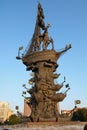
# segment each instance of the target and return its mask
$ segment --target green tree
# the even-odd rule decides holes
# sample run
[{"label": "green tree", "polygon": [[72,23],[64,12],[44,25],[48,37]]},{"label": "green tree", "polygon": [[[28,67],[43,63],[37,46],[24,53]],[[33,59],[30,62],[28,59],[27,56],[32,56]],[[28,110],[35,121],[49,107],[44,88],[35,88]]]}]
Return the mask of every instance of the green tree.
[{"label": "green tree", "polygon": [[78,111],[73,113],[72,120],[73,121],[79,121],[77,120],[82,121],[87,121],[87,108],[82,108],[84,109],[79,109]]},{"label": "green tree", "polygon": [[5,124],[14,125],[20,123],[20,118],[14,114],[10,116],[8,120],[5,121]]}]

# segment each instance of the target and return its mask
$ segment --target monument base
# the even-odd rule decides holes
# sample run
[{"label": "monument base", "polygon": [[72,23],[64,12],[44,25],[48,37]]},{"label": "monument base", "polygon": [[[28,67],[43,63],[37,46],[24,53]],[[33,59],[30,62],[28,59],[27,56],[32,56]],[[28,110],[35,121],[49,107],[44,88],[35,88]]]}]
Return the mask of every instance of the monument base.
[{"label": "monument base", "polygon": [[40,116],[39,121],[40,122],[57,122],[58,120],[58,118],[41,118]]}]

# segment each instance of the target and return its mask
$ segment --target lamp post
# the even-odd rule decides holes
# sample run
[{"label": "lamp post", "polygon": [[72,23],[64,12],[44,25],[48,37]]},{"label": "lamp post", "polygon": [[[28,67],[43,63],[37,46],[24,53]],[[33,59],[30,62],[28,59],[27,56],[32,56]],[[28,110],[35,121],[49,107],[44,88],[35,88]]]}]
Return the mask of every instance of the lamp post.
[{"label": "lamp post", "polygon": [[19,106],[17,106],[14,108],[18,111],[19,110]]},{"label": "lamp post", "polygon": [[15,106],[15,108],[18,116],[18,114],[19,106]]},{"label": "lamp post", "polygon": [[19,46],[18,53],[18,57],[17,55],[16,59],[19,60],[21,59],[20,55],[20,51],[23,50],[23,46],[21,46],[20,48]]},{"label": "lamp post", "polygon": [[81,100],[75,100],[75,107],[77,107],[77,104],[81,104]]}]

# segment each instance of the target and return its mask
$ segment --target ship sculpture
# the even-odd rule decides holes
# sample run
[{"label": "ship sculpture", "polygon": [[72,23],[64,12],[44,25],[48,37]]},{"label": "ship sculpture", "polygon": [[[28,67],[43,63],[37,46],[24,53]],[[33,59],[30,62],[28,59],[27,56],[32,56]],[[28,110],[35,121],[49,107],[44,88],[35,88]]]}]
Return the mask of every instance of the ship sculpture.
[{"label": "ship sculpture", "polygon": [[[56,73],[56,70],[58,66],[58,64],[57,62],[61,55],[71,48],[71,44],[67,45],[66,46],[65,48],[58,52],[55,51],[54,47],[54,43],[53,38],[49,36],[48,30],[51,25],[49,23],[46,25],[45,26],[44,17],[45,19],[44,14],[42,7],[40,3],[38,3],[38,9],[37,13],[36,22],[34,33],[31,40],[29,45],[25,53],[20,56],[18,52],[18,54],[17,59],[21,59],[24,65],[26,65],[26,70],[28,71],[32,71],[33,75],[30,80],[29,78],[29,84],[31,85],[31,89],[29,89],[25,87],[30,96],[29,98],[24,96],[24,97],[26,100],[27,104],[29,104],[31,108],[31,111],[30,120],[34,122],[37,121],[50,121],[55,120],[53,121],[58,121],[59,113],[57,105],[59,102],[63,101],[66,96],[67,91],[70,89],[69,85],[66,85],[66,91],[63,93],[59,92],[59,91],[64,85],[65,79],[64,77],[64,81],[60,84],[55,84],[55,79],[56,79],[61,75]],[[19,51],[23,48],[21,47],[20,47]],[[49,44],[51,44],[50,47],[49,49]]]}]

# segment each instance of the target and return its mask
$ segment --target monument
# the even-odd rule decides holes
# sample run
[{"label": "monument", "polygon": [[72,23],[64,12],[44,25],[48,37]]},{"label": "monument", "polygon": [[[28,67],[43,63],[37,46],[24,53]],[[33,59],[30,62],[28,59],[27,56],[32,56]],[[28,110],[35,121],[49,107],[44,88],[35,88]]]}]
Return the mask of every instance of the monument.
[{"label": "monument", "polygon": [[[66,96],[67,91],[70,89],[69,84],[66,85],[66,90],[64,93],[60,93],[59,91],[63,86],[65,81],[65,77],[64,80],[61,84],[55,84],[55,79],[56,79],[61,75],[56,73],[56,70],[58,66],[58,64],[57,62],[61,55],[71,48],[71,44],[67,45],[66,46],[65,48],[58,52],[57,53],[54,47],[54,43],[53,38],[49,36],[48,30],[50,26],[50,22],[46,25],[45,26],[44,17],[45,19],[44,14],[42,7],[40,3],[38,3],[38,9],[37,13],[36,22],[34,33],[30,42],[30,44],[27,49],[25,53],[20,57],[19,52],[18,53],[17,59],[21,59],[26,68],[27,71],[32,71],[33,75],[34,76],[29,79],[29,84],[31,85],[31,89],[29,89],[25,87],[27,91],[30,95],[30,97],[24,97],[31,108],[31,111],[30,120],[34,122],[39,121],[58,121],[59,114],[57,106],[57,103],[63,101]],[[19,51],[23,48],[21,47],[20,46]],[[50,44],[50,48],[49,46]]]}]

